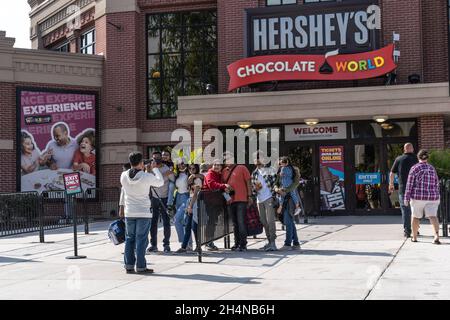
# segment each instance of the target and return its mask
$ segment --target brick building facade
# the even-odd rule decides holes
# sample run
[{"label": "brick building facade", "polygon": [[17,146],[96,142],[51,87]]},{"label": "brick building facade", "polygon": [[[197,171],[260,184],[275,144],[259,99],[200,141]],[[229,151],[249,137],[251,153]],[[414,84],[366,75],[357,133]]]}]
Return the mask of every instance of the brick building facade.
[{"label": "brick building facade", "polygon": [[[202,120],[206,127],[236,127],[236,122],[245,120],[259,126],[282,126],[289,124],[303,123],[306,118],[316,118],[322,123],[366,121],[372,121],[374,116],[385,115],[391,120],[409,119],[415,122],[417,129],[416,145],[422,148],[441,149],[450,147],[450,103],[448,83],[448,6],[445,0],[430,1],[410,0],[406,6],[404,1],[381,0],[376,2],[381,10],[380,48],[393,42],[393,32],[402,36],[396,47],[401,52],[396,73],[396,85],[385,86],[385,78],[351,81],[306,81],[294,83],[279,83],[276,91],[268,91],[264,85],[251,88],[245,88],[239,93],[227,93],[228,82],[227,65],[246,56],[245,23],[246,9],[266,7],[268,0],[60,0],[56,1],[28,0],[31,7],[31,37],[33,49],[63,51],[77,53],[90,50],[89,32],[94,31],[93,51],[97,65],[101,65],[101,81],[85,87],[79,79],[71,81],[70,88],[86,88],[100,91],[101,98],[99,126],[101,137],[99,186],[116,184],[118,175],[129,151],[139,149],[147,155],[150,147],[174,145],[170,138],[172,131],[177,128],[191,128],[194,120]],[[194,12],[208,10],[215,13],[217,27],[216,31],[217,73],[216,85],[218,94],[178,97],[177,117],[149,118],[149,82],[159,80],[149,79],[148,44],[148,15],[182,12]],[[1,161],[2,174],[9,159],[15,156],[16,143],[15,138],[15,86],[27,84],[22,81],[4,81],[0,78],[1,106],[7,105],[11,113],[1,119],[0,143],[2,148]],[[75,4],[82,14],[74,29],[69,24],[74,22],[67,8]],[[6,173],[7,177],[1,191],[15,190],[15,173]],[[298,0],[297,4],[284,6],[315,6],[317,1]],[[67,88],[68,84],[61,85],[51,80],[36,85]],[[77,54],[58,54],[54,57],[63,56],[69,62],[72,56],[82,62],[84,58]],[[409,84],[408,76],[419,75],[419,83]]]}]

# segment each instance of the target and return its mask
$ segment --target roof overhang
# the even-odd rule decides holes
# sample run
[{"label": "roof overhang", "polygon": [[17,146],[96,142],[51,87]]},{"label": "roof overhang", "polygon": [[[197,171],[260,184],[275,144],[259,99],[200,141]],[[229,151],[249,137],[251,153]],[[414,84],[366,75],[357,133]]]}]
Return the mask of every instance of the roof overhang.
[{"label": "roof overhang", "polygon": [[431,84],[423,84],[346,88],[285,91],[232,94],[225,94],[179,97],[178,103],[177,120],[178,124],[187,125],[192,125],[194,121],[201,121],[205,124],[218,126],[223,125],[233,125],[242,120],[250,121],[255,124],[295,123],[307,118],[319,118],[321,122],[328,121],[358,120],[371,119],[375,115],[383,114],[393,118],[406,118],[417,117],[421,115],[440,114],[450,117],[449,83],[433,83]]}]

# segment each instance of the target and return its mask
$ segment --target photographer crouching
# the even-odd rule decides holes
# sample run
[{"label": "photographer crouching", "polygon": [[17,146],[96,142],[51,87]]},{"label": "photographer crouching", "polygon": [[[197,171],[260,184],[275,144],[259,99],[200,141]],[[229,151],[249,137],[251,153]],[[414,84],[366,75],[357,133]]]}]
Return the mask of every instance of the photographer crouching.
[{"label": "photographer crouching", "polygon": [[145,257],[146,249],[148,245],[148,236],[152,220],[151,205],[148,193],[151,187],[160,187],[164,185],[164,180],[160,171],[157,167],[157,163],[153,162],[145,167],[141,152],[132,152],[129,156],[129,161],[132,168],[123,172],[120,178],[122,189],[120,203],[124,205],[124,210],[120,212],[121,218],[125,218],[126,232],[124,260],[125,269],[127,273],[154,273],[153,269],[148,269]]}]

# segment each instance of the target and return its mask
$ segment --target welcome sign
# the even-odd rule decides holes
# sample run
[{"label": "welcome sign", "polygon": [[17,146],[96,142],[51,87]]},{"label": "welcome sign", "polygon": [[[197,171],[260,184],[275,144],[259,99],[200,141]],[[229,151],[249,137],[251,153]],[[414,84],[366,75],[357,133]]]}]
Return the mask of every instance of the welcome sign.
[{"label": "welcome sign", "polygon": [[273,55],[252,57],[238,60],[227,67],[230,78],[229,91],[252,84],[272,81],[329,80],[357,80],[378,77],[393,71],[397,66],[393,58],[394,45],[391,44],[381,49],[363,53],[338,55],[338,50],[329,53],[324,56],[316,55]]}]

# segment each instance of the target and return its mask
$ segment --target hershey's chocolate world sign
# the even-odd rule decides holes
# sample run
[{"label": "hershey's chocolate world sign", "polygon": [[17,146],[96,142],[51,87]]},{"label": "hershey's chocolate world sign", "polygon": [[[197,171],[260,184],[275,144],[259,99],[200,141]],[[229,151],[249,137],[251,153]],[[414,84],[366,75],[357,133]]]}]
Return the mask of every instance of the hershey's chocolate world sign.
[{"label": "hershey's chocolate world sign", "polygon": [[381,11],[377,0],[365,0],[351,1],[307,4],[292,6],[284,6],[247,9],[247,56],[282,54],[321,54],[338,49],[340,54],[347,53],[358,53],[379,49],[379,31],[381,27]]}]

